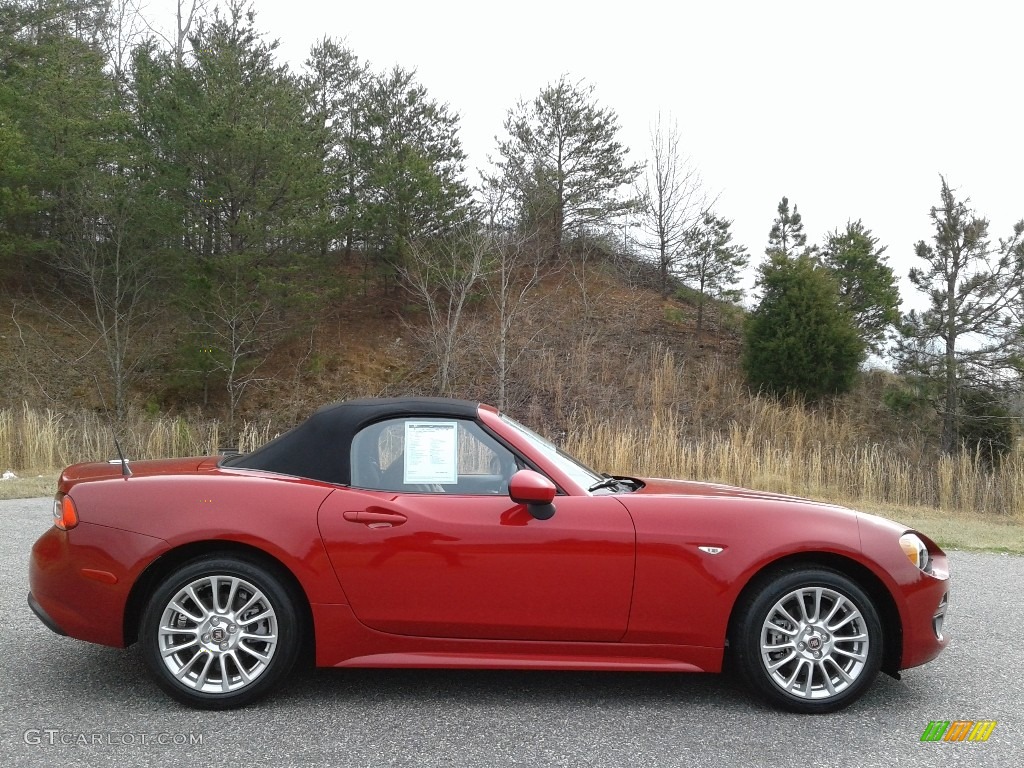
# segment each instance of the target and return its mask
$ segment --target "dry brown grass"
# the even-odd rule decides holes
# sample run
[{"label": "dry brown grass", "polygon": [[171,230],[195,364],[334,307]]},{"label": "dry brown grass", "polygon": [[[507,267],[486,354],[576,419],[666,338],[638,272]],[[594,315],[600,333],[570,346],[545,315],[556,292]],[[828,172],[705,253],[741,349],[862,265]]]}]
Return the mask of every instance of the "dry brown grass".
[{"label": "dry brown grass", "polygon": [[58,473],[50,471],[41,473],[30,470],[23,470],[16,478],[0,480],[0,500],[44,497],[55,494],[57,486]]},{"label": "dry brown grass", "polygon": [[[713,358],[687,367],[676,362],[671,352],[654,353],[647,362],[635,361],[632,368],[638,369],[630,402],[616,404],[576,400],[565,420],[565,448],[601,471],[705,480],[823,499],[851,505],[879,505],[898,508],[930,508],[945,515],[1024,519],[1024,456],[1014,455],[995,470],[970,453],[943,457],[877,425],[872,429],[864,413],[851,413],[848,403],[815,409],[747,393],[737,372]],[[622,360],[613,358],[613,366],[599,360],[587,366],[568,364],[563,370],[580,372],[569,379],[558,378],[556,408],[566,407],[579,376],[588,376],[599,382],[623,374]]]},{"label": "dry brown grass", "polygon": [[[828,500],[853,506],[932,510],[941,517],[1024,521],[1024,456],[1015,455],[994,470],[972,455],[941,456],[883,424],[866,407],[878,407],[878,397],[861,393],[859,398],[816,409],[749,394],[732,362],[714,355],[684,361],[657,345],[612,349],[585,340],[569,352],[543,351],[522,369],[534,400],[512,413],[559,440],[569,451],[596,468],[609,472],[706,480]],[[116,455],[109,423],[95,413],[37,410],[27,407],[0,410],[0,473],[5,469],[47,471],[85,460],[106,460]],[[126,456],[136,458],[215,454],[223,439],[222,424],[215,420],[199,421],[134,413],[118,430]],[[237,447],[249,451],[275,435],[270,421],[244,423]]]},{"label": "dry brown grass", "polygon": [[733,424],[727,432],[706,432],[695,438],[683,437],[679,420],[670,413],[639,423],[632,419],[597,421],[585,417],[570,431],[566,448],[592,466],[615,473],[698,479],[822,499],[856,506],[867,504],[899,508],[926,507],[959,516],[990,515],[1024,519],[1024,462],[1018,456],[993,471],[970,455],[942,457],[935,462],[915,464],[882,445],[862,446],[829,443],[804,432],[801,440],[790,441],[758,424]]},{"label": "dry brown grass", "polygon": [[[96,413],[85,411],[60,412],[52,409],[38,410],[25,405],[19,409],[0,409],[0,471],[10,469],[20,473],[29,467],[38,472],[52,471],[77,462],[107,460],[117,456],[111,423]],[[128,459],[141,459],[215,454],[222,445],[222,423],[216,420],[192,421],[179,416],[156,418],[135,411],[116,429],[122,449]],[[274,437],[270,421],[264,423],[244,422],[240,430],[237,446],[242,451],[251,450]]]}]

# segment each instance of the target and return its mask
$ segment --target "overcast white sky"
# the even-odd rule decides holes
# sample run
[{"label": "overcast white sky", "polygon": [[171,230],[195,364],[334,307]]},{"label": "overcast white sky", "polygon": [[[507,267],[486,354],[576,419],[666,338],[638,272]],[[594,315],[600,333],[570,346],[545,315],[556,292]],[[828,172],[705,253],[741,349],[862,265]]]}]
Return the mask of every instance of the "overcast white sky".
[{"label": "overcast white sky", "polygon": [[[1024,77],[1024,3],[1008,0],[888,0],[763,2],[754,0],[586,2],[571,0],[449,0],[353,2],[255,0],[258,27],[281,41],[280,56],[298,70],[314,40],[326,35],[340,39],[378,71],[396,64],[417,69],[422,85],[461,115],[461,135],[473,183],[492,152],[508,109],[565,73],[594,85],[599,102],[616,109],[631,158],[646,159],[650,125],[660,111],[678,119],[685,149],[712,192],[719,193],[718,213],[734,220],[735,237],[760,262],[778,202],[784,194],[799,207],[810,242],[820,242],[826,233],[858,217],[888,246],[887,256],[899,275],[905,303],[913,294],[905,274],[915,261],[913,243],[930,237],[928,209],[937,202],[941,173],[989,219],[994,242],[1024,216],[1023,89]],[[146,13],[153,15],[174,0],[155,0]]]}]

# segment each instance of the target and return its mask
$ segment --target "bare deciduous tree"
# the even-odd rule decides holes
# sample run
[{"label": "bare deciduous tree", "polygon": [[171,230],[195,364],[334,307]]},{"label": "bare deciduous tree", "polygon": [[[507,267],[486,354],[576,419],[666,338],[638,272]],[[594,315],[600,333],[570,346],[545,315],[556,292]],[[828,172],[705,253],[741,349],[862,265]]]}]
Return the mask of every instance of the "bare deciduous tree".
[{"label": "bare deciduous tree", "polygon": [[503,411],[507,406],[508,383],[512,372],[533,337],[516,339],[516,330],[524,328],[523,318],[533,305],[533,290],[540,282],[542,275],[541,266],[544,260],[544,253],[536,238],[506,236],[495,244],[491,270],[485,283],[487,291],[494,305],[497,316],[497,330],[494,363],[497,388],[497,407]]},{"label": "bare deciduous tree", "polygon": [[109,371],[115,409],[118,418],[125,416],[128,388],[142,360],[144,333],[157,312],[157,303],[151,289],[158,273],[151,250],[138,239],[139,202],[135,196],[116,189],[106,190],[86,185],[75,192],[72,208],[76,214],[66,223],[70,230],[55,263],[66,279],[66,286],[56,286],[55,291],[62,300],[62,310],[56,315],[63,325],[85,339],[102,352]]},{"label": "bare deciduous tree", "polygon": [[193,303],[191,313],[205,345],[209,372],[222,375],[228,398],[228,432],[234,439],[234,423],[238,408],[246,392],[264,380],[260,372],[270,352],[281,339],[287,328],[279,314],[274,299],[254,286],[243,263],[238,263],[233,270],[225,269]]},{"label": "bare deciduous tree", "polygon": [[122,88],[126,86],[132,50],[142,38],[144,29],[148,26],[137,0],[108,0],[107,14],[102,43],[109,67],[117,85]]},{"label": "bare deciduous tree", "polygon": [[[201,26],[203,18],[209,4],[209,0],[176,0],[174,13],[175,19],[175,25],[170,37],[144,17],[145,6],[132,0],[116,0],[114,1],[134,8],[134,12],[143,22],[148,31],[162,39],[170,50],[176,66],[180,69],[183,65],[186,48],[195,26]],[[238,7],[238,2],[230,2],[229,7]]]},{"label": "bare deciduous tree", "polygon": [[687,234],[714,203],[704,190],[701,177],[688,158],[680,155],[678,123],[670,118],[663,121],[660,113],[650,135],[652,156],[646,174],[637,190],[640,206],[639,230],[644,234],[640,244],[655,254],[660,274],[661,288],[664,293],[669,293],[669,278],[685,255],[684,247]]},{"label": "bare deciduous tree", "polygon": [[411,244],[406,262],[398,271],[405,287],[423,306],[427,313],[428,324],[424,330],[426,346],[435,360],[437,390],[443,395],[452,395],[457,379],[457,358],[464,329],[463,315],[474,289],[485,274],[492,247],[492,237],[486,233],[464,232],[428,246],[421,243]]}]

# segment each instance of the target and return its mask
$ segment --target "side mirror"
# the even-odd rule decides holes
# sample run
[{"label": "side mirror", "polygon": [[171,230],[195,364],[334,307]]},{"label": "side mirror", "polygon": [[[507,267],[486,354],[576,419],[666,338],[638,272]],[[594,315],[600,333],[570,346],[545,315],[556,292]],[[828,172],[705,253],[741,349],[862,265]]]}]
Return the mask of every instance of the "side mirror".
[{"label": "side mirror", "polygon": [[526,505],[528,510],[533,517],[540,520],[549,519],[555,513],[555,507],[552,503],[557,491],[556,486],[546,477],[531,470],[520,470],[513,475],[509,482],[509,495],[512,501]]}]

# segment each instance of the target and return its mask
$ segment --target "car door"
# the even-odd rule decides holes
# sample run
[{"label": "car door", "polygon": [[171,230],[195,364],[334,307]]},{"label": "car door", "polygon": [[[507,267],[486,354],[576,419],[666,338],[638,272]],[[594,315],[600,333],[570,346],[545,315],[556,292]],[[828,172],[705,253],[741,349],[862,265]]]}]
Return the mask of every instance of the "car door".
[{"label": "car door", "polygon": [[398,634],[435,637],[563,641],[617,641],[627,630],[635,561],[635,532],[628,511],[612,496],[557,496],[553,518],[536,520],[523,505],[512,502],[507,494],[508,479],[517,468],[517,457],[474,422],[466,420],[402,418],[369,426],[353,440],[352,471],[353,488],[336,489],[319,508],[319,525],[330,559],[357,618],[372,629]]}]

